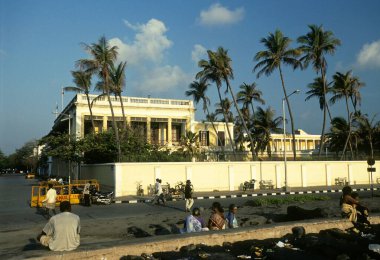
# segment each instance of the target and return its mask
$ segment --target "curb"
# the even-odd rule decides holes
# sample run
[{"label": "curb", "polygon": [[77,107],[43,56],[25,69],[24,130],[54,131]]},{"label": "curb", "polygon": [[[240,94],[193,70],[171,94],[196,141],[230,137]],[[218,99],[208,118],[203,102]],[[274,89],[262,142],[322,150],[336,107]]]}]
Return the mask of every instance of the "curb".
[{"label": "curb", "polygon": [[[326,190],[313,190],[305,191],[273,192],[261,193],[239,194],[220,195],[210,196],[198,196],[193,198],[194,200],[215,199],[237,198],[254,197],[274,196],[293,195],[310,194],[314,194],[337,193],[343,191],[340,189],[328,189]],[[120,200],[114,200],[113,203],[117,204],[124,203],[128,204],[145,203],[152,203],[152,198],[147,199],[142,199]],[[352,191],[375,191],[380,190],[380,188],[353,188]],[[178,199],[174,198],[169,201],[181,201],[184,199]]]}]

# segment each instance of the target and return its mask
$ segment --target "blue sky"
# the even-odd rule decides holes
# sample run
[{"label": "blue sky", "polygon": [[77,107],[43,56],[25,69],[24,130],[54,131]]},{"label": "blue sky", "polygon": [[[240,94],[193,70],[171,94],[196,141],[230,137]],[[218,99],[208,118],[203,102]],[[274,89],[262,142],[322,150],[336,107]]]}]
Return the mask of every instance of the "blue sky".
[{"label": "blue sky", "polygon": [[[327,56],[329,81],[334,73],[352,70],[366,85],[362,90],[362,112],[372,116],[379,112],[380,82],[380,1],[374,0],[364,1],[348,0],[326,1],[297,0],[281,1],[274,0],[256,1],[212,1],[200,0],[182,1],[114,0],[106,1],[96,0],[68,1],[43,0],[39,1],[1,0],[0,5],[0,150],[7,154],[12,153],[28,141],[41,138],[50,131],[55,117],[52,113],[57,103],[61,104],[60,89],[64,86],[72,85],[71,70],[75,70],[75,61],[87,57],[80,43],[95,43],[103,34],[113,44],[119,46],[120,59],[128,62],[126,71],[127,85],[124,95],[133,96],[185,99],[185,92],[199,70],[197,61],[205,56],[206,49],[215,50],[220,46],[228,49],[234,72],[233,88],[237,93],[241,84],[256,82],[267,104],[275,110],[277,116],[281,116],[281,100],[283,95],[277,71],[269,77],[263,76],[257,79],[252,70],[255,64],[253,56],[263,48],[260,39],[279,29],[287,36],[294,40],[292,47],[297,47],[296,38],[307,33],[309,24],[323,25],[326,30],[331,30],[342,43],[333,56]],[[304,71],[285,70],[285,83],[288,91],[300,89],[301,93],[290,98],[296,126],[312,134],[319,134],[321,130],[322,115],[316,99],[305,103],[306,86],[317,76],[310,68]],[[332,116],[345,116],[343,103],[332,106]],[[211,86],[208,93],[213,105],[218,102],[215,86]],[[74,93],[64,93],[64,105],[72,99]],[[200,104],[195,118],[201,121],[204,117]]]}]

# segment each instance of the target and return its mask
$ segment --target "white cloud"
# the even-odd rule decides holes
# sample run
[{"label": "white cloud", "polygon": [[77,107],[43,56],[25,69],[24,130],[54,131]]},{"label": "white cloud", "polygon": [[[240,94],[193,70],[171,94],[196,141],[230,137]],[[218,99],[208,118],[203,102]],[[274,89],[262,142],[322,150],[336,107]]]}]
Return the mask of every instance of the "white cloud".
[{"label": "white cloud", "polygon": [[110,45],[118,46],[118,61],[127,61],[127,68],[126,75],[129,80],[129,87],[142,94],[158,94],[171,91],[179,87],[186,87],[190,81],[190,77],[177,65],[168,65],[163,63],[166,52],[173,44],[166,35],[167,29],[164,23],[156,19],[151,19],[145,24],[132,24],[128,21],[124,21],[126,26],[137,33],[131,43],[124,42],[119,38],[114,38],[109,40]]},{"label": "white cloud", "polygon": [[109,41],[111,45],[116,45],[119,49],[118,48],[119,56],[119,60],[127,61],[129,65],[140,64],[146,61],[150,61],[156,63],[160,63],[163,58],[165,50],[166,50],[172,46],[172,42],[169,40],[165,34],[167,32],[167,28],[163,22],[156,19],[151,19],[145,24],[140,24],[134,25],[128,22],[129,21],[124,21],[126,26],[137,32],[134,39],[133,43],[129,44],[124,42],[118,38],[114,38]]},{"label": "white cloud", "polygon": [[138,87],[140,90],[147,91],[150,93],[158,93],[168,91],[176,87],[180,86],[187,87],[188,82],[190,82],[187,74],[182,71],[180,67],[176,66],[172,66],[166,65],[167,66],[156,67],[146,73],[141,74],[144,75],[140,84]]},{"label": "white cloud", "polygon": [[201,60],[203,56],[205,56],[207,52],[206,48],[199,44],[195,44],[191,53],[191,57],[193,61],[197,64],[199,60]]},{"label": "white cloud", "polygon": [[218,3],[211,5],[209,9],[201,11],[199,19],[200,23],[200,24],[208,26],[219,25],[233,24],[238,22],[242,20],[244,16],[245,10],[244,12],[244,8],[238,8],[233,11],[226,8]]},{"label": "white cloud", "polygon": [[357,57],[357,62],[360,67],[380,67],[380,40],[374,42],[369,44],[365,44],[360,51]]}]

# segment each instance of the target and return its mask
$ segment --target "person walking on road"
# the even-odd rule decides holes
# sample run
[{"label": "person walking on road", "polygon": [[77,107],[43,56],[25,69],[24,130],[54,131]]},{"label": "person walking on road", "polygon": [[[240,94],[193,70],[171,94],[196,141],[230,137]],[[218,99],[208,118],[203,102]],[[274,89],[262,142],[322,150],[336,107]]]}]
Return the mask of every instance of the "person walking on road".
[{"label": "person walking on road", "polygon": [[53,184],[49,182],[48,186],[49,190],[48,188],[45,199],[41,202],[44,204],[45,204],[45,213],[48,218],[50,218],[50,210],[52,211],[53,215],[56,215],[55,206],[56,202],[57,194],[56,190],[53,188]]},{"label": "person walking on road", "polygon": [[84,205],[89,207],[90,205],[91,207],[90,198],[90,193],[91,183],[93,182],[89,181],[85,184],[83,192],[84,200]]},{"label": "person walking on road", "polygon": [[71,205],[69,201],[62,201],[60,204],[60,209],[61,213],[54,216],[48,222],[43,229],[41,234],[36,239],[44,246],[49,247],[50,250],[55,251],[70,251],[76,249],[80,244],[80,218],[75,214],[71,213]]},{"label": "person walking on road", "polygon": [[161,183],[162,181],[161,179],[157,178],[156,180],[155,189],[156,193],[155,194],[156,205],[159,205],[160,203],[160,199],[162,202],[164,206],[165,204],[165,203],[163,191]]},{"label": "person walking on road", "polygon": [[192,196],[193,192],[193,185],[192,185],[190,180],[187,180],[186,182],[185,189],[184,194],[185,192],[185,212],[190,212],[192,207],[194,203],[194,201]]}]

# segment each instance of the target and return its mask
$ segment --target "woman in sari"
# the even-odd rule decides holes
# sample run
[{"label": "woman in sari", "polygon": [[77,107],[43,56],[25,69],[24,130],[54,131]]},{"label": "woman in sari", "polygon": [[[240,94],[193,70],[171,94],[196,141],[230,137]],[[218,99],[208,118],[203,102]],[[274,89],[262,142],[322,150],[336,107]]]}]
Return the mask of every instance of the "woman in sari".
[{"label": "woman in sari", "polygon": [[208,224],[208,228],[211,230],[220,230],[225,229],[226,225],[226,221],[224,215],[224,211],[219,202],[214,202],[212,205],[212,210],[213,212],[210,217]]}]

